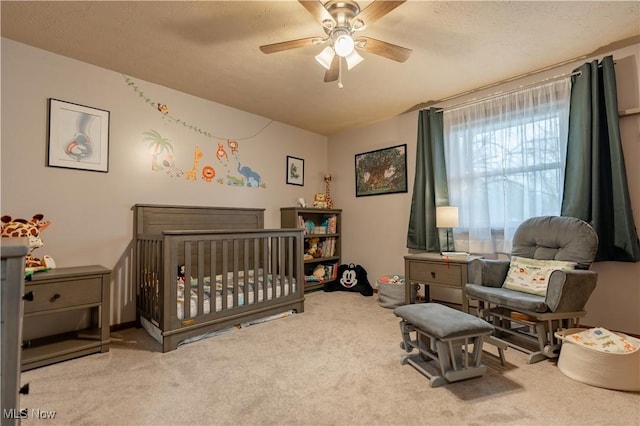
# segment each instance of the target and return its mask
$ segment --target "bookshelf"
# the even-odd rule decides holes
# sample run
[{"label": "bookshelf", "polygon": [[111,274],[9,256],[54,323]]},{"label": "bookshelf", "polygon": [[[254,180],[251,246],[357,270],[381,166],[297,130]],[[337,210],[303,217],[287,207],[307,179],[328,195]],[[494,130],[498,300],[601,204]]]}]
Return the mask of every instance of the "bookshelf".
[{"label": "bookshelf", "polygon": [[295,228],[304,229],[304,253],[302,253],[304,259],[305,291],[310,291],[322,288],[323,284],[335,279],[338,267],[341,263],[341,209],[304,208],[298,207],[283,207],[281,211],[281,228]]}]

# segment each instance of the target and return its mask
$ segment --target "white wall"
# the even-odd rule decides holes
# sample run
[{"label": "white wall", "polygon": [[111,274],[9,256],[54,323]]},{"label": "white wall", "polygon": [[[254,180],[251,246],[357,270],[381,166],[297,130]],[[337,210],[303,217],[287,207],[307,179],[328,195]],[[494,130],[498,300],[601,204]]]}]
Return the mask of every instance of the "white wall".
[{"label": "white wall", "polygon": [[[330,172],[333,176],[332,194],[336,207],[344,209],[343,218],[343,257],[345,262],[360,263],[366,268],[372,283],[381,275],[404,272],[403,256],[409,252],[406,246],[407,229],[415,169],[418,112],[411,112],[376,124],[330,136],[328,161]],[[640,263],[598,262],[591,268],[599,273],[598,285],[586,307],[589,314],[581,321],[585,325],[605,327],[634,334],[640,334]],[[361,197],[355,197],[354,154],[404,143],[408,144],[408,193]],[[473,98],[478,98],[570,72],[585,62],[612,54],[616,63],[616,69],[619,109],[624,110],[640,107],[639,73],[640,61],[640,44],[603,55],[575,62],[538,75],[518,80],[437,105],[445,107]],[[640,226],[640,130],[640,114],[620,118],[620,124],[631,200],[636,226]],[[460,296],[434,287],[433,297],[454,301]],[[425,81],[425,85],[438,83]]]},{"label": "white wall", "polygon": [[[52,223],[43,233],[45,245],[34,252],[34,256],[52,255],[58,267],[100,264],[113,269],[111,323],[116,325],[135,319],[135,292],[129,279],[130,247],[132,236],[132,206],[137,203],[220,206],[244,206],[265,208],[265,226],[272,229],[280,226],[280,207],[294,205],[299,197],[312,199],[314,193],[322,191],[327,159],[327,138],[277,122],[272,123],[256,136],[241,140],[256,133],[268,123],[268,119],[133,78],[145,96],[169,107],[169,114],[223,138],[238,139],[241,163],[259,172],[267,188],[240,188],[203,180],[191,181],[184,178],[172,178],[163,171],[151,171],[151,153],[142,133],[153,128],[174,145],[176,165],[185,170],[192,168],[195,145],[205,153],[199,165],[212,164],[219,175],[225,167],[215,156],[218,145],[227,141],[207,137],[167,119],[126,84],[121,74],[57,55],[3,38],[1,44],[2,121],[1,138],[1,214],[30,219],[35,213],[43,213]],[[110,111],[110,148],[108,173],[46,167],[48,98],[53,98]],[[301,187],[285,184],[285,163],[287,154],[305,159],[305,185]],[[231,170],[238,164],[230,162]]]}]

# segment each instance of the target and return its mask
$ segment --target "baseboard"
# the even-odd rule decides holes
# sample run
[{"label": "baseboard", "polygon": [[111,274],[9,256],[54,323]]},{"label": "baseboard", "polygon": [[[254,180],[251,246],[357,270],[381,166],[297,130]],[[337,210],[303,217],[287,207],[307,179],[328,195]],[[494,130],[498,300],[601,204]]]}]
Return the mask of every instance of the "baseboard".
[{"label": "baseboard", "polygon": [[129,322],[122,323],[118,324],[115,324],[110,326],[110,332],[115,332],[127,329],[136,327],[136,323],[135,321],[131,321]]}]

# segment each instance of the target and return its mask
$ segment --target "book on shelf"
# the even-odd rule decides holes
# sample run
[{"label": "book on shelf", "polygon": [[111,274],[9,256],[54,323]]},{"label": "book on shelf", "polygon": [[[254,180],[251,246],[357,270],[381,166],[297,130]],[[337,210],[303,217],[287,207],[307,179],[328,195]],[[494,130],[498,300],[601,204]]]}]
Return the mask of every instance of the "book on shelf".
[{"label": "book on shelf", "polygon": [[337,279],[337,273],[339,265],[338,263],[334,263],[330,264],[326,264],[322,265],[324,269],[324,273],[322,277],[319,277],[315,275],[305,275],[305,282],[311,282],[322,283],[326,281],[331,281]]},{"label": "book on shelf", "polygon": [[322,247],[322,257],[329,257],[334,256],[335,252],[336,243],[336,239],[333,237],[329,237],[325,239],[324,239]]},{"label": "book on shelf", "polygon": [[336,215],[333,215],[325,217],[321,224],[321,225],[325,227],[326,231],[326,233],[331,234],[335,234],[337,231],[337,217]]}]

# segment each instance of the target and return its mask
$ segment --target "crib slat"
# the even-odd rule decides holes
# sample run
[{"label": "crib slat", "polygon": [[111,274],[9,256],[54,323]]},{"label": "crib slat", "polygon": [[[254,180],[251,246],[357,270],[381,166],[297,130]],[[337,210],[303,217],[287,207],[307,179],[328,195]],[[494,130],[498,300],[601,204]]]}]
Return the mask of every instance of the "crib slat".
[{"label": "crib slat", "polygon": [[160,278],[160,274],[159,272],[162,252],[161,243],[157,241],[148,241],[149,250],[148,254],[150,267],[152,272],[150,289],[151,293],[150,298],[147,302],[152,304],[148,307],[152,317],[156,319],[159,324],[160,318],[159,300],[160,296],[159,292]]},{"label": "crib slat", "polygon": [[262,238],[263,242],[263,248],[262,256],[263,254],[262,263],[262,280],[261,284],[262,296],[262,301],[267,300],[268,271],[269,265],[269,238],[267,237]]},{"label": "crib slat", "polygon": [[[285,276],[286,270],[284,262],[285,255],[285,251],[287,247],[285,243],[287,241],[286,237],[281,237],[277,239],[281,242],[279,243],[280,249],[280,254],[278,257],[278,277],[280,292],[280,297],[284,297],[287,294],[284,289],[285,285],[286,285],[285,280]],[[275,277],[274,280],[275,283]]]},{"label": "crib slat", "polygon": [[216,304],[217,296],[217,282],[216,278],[217,274],[217,241],[213,239],[210,243],[210,301],[210,312],[217,312],[217,302]]},{"label": "crib slat", "polygon": [[242,295],[243,297],[243,301],[242,305],[248,304],[249,300],[249,282],[250,284],[249,275],[249,269],[251,253],[250,252],[250,238],[242,239],[243,243],[243,269],[244,283]]},{"label": "crib slat", "polygon": [[294,268],[293,260],[295,256],[294,247],[294,237],[287,237],[288,243],[287,254],[285,258],[287,262],[287,266],[286,270],[288,271],[287,278],[288,281],[287,286],[288,294],[294,294],[293,283],[293,278],[295,273]]},{"label": "crib slat", "polygon": [[276,287],[275,283],[278,276],[278,255],[280,251],[280,240],[277,236],[272,238],[271,266],[270,270],[273,282],[272,281],[270,299],[276,299]]},{"label": "crib slat", "polygon": [[254,238],[253,251],[253,258],[254,284],[252,289],[253,293],[253,303],[257,303],[259,300],[259,293],[260,285],[259,287],[260,273],[260,244],[261,238]]},{"label": "crib slat", "polygon": [[228,239],[224,239],[222,242],[222,287],[221,292],[222,296],[221,305],[222,306],[221,311],[227,311],[228,287],[228,258],[229,248]]},{"label": "crib slat", "polygon": [[198,297],[197,304],[197,311],[194,315],[200,315],[204,314],[204,299],[205,301],[204,293],[205,285],[204,250],[204,240],[197,240],[197,280],[198,285],[197,292]]},{"label": "crib slat", "polygon": [[234,238],[232,241],[233,253],[233,271],[232,275],[233,279],[232,304],[233,308],[238,306],[239,292],[239,240]]},{"label": "crib slat", "polygon": [[192,269],[191,261],[192,257],[191,248],[191,243],[188,241],[184,241],[184,254],[185,274],[185,278],[183,296],[184,301],[183,306],[183,320],[191,319],[191,277],[193,276]]}]

